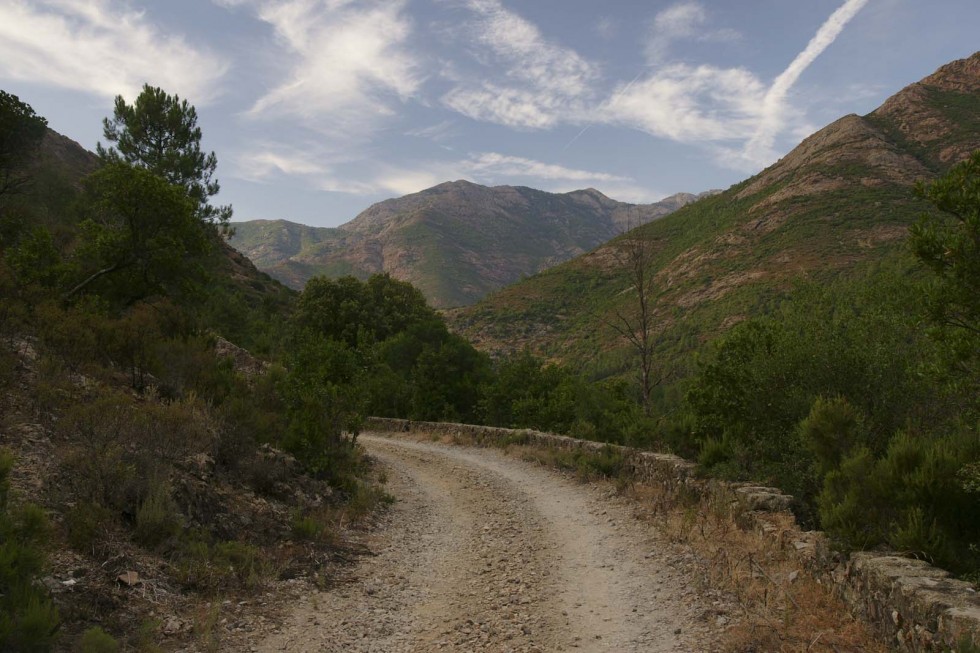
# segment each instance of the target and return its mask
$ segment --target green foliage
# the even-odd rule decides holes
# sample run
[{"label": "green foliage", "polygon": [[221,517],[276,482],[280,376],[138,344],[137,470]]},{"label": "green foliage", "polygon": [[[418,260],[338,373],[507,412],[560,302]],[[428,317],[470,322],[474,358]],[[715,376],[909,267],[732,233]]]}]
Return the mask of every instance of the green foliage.
[{"label": "green foliage", "polygon": [[325,478],[335,485],[341,485],[354,473],[357,456],[354,441],[362,420],[363,398],[357,389],[363,370],[356,354],[338,342],[307,331],[297,335],[285,362],[288,370],[279,389],[286,407],[288,424],[281,442],[283,447],[292,454],[313,474]]},{"label": "green foliage", "polygon": [[295,317],[296,324],[341,342],[352,348],[364,347],[387,339],[417,324],[440,321],[435,311],[427,305],[422,293],[408,283],[396,280],[386,274],[375,274],[364,283],[350,276],[335,280],[319,277],[310,280],[299,300]]},{"label": "green foliage", "polygon": [[135,520],[134,539],[143,546],[152,549],[157,549],[179,534],[183,525],[181,516],[168,488],[163,482],[158,482],[151,487],[136,512]]},{"label": "green foliage", "polygon": [[855,445],[864,445],[875,455],[882,453],[891,435],[910,421],[948,419],[946,402],[937,394],[936,385],[923,366],[934,350],[916,322],[916,282],[901,267],[884,267],[857,281],[842,281],[828,286],[804,285],[772,317],[753,320],[738,325],[703,358],[686,398],[695,421],[695,434],[712,450],[705,460],[724,476],[773,482],[811,506],[820,485],[818,476]]},{"label": "green foliage", "polygon": [[78,650],[82,653],[115,653],[120,650],[120,645],[115,639],[98,626],[87,629],[78,640]]},{"label": "green foliage", "polygon": [[843,397],[828,399],[818,397],[811,408],[810,413],[799,425],[800,436],[815,456],[820,475],[824,475],[839,467],[845,456],[860,445],[865,445],[869,440],[864,423],[865,419],[864,415]]},{"label": "green foliage", "polygon": [[41,547],[47,537],[48,525],[44,512],[38,507],[31,504],[16,505],[11,501],[10,476],[14,462],[13,456],[5,450],[0,450],[0,649],[23,651],[48,651],[53,643],[60,620],[57,610],[35,582],[35,578],[42,570],[44,557]]},{"label": "green foliage", "polygon": [[827,474],[818,502],[822,524],[829,533],[851,548],[865,548],[882,543],[926,558],[938,565],[955,572],[976,572],[980,567],[980,558],[974,544],[980,540],[980,505],[959,480],[957,473],[980,457],[980,441],[976,429],[962,428],[959,432],[938,439],[903,431],[892,438],[884,455],[878,459],[866,448],[859,448],[844,458],[838,469]]},{"label": "green foliage", "polygon": [[480,403],[481,419],[485,424],[515,428],[528,428],[572,435],[588,439],[649,447],[657,443],[655,422],[645,417],[633,391],[626,381],[592,382],[567,368],[548,364],[525,351],[517,355],[500,361],[493,379],[484,386]]},{"label": "green foliage", "polygon": [[0,201],[5,196],[22,189],[29,177],[23,172],[27,164],[35,154],[47,130],[47,122],[43,117],[37,116],[31,106],[20,101],[18,97],[0,90]]},{"label": "green foliage", "polygon": [[949,347],[953,362],[976,378],[980,378],[980,370],[976,366],[980,349],[980,151],[976,151],[970,158],[954,167],[942,178],[919,190],[940,212],[924,214],[912,229],[910,241],[917,257],[937,275],[929,297],[932,317],[939,326],[937,337]]},{"label": "green foliage", "polygon": [[230,206],[214,207],[208,204],[209,198],[219,193],[219,185],[213,175],[217,165],[215,153],[206,154],[200,149],[201,131],[197,124],[196,109],[176,95],[170,95],[161,89],[145,84],[140,94],[132,105],[127,104],[122,96],[116,96],[112,120],[107,118],[103,120],[104,137],[116,147],[107,149],[98,143],[97,152],[104,162],[111,164],[121,161],[147,170],[181,189],[194,204],[198,217],[205,222],[215,223],[226,229],[232,212]]},{"label": "green foliage", "polygon": [[298,514],[294,516],[291,527],[293,537],[300,540],[308,540],[313,541],[318,540],[325,531],[326,527],[322,522],[313,516]]},{"label": "green foliage", "polygon": [[91,287],[126,306],[142,299],[156,295],[178,296],[189,292],[195,283],[201,283],[203,272],[201,262],[211,245],[210,237],[194,213],[194,205],[181,190],[149,171],[120,162],[113,162],[105,165],[86,180],[86,199],[80,231],[81,245],[78,252],[78,260],[84,276],[67,294],[72,296]]},{"label": "green foliage", "polygon": [[177,555],[177,572],[179,580],[185,587],[210,594],[214,594],[233,589],[245,589],[254,590],[267,580],[271,570],[263,558],[259,549],[247,543],[236,541],[225,541],[213,542],[201,533],[191,533],[181,543],[181,548]]},{"label": "green foliage", "polygon": [[67,538],[70,546],[77,551],[84,553],[93,553],[98,545],[108,539],[108,532],[113,523],[112,514],[105,506],[89,501],[83,501],[76,504],[73,510],[69,511],[65,518],[67,530]]}]

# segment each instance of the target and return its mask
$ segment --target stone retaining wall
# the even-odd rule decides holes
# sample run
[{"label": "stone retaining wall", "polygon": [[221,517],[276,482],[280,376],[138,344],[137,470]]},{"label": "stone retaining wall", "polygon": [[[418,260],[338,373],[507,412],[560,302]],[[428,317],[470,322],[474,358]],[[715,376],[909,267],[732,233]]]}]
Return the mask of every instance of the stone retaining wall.
[{"label": "stone retaining wall", "polygon": [[365,428],[369,430],[390,433],[421,433],[468,438],[485,445],[504,442],[597,452],[608,446],[622,453],[631,467],[635,479],[643,483],[666,485],[672,488],[682,484],[701,494],[714,493],[742,508],[748,525],[780,539],[782,545],[791,549],[806,568],[823,582],[831,582],[856,613],[869,622],[883,640],[899,650],[913,653],[947,651],[975,651],[979,648],[957,648],[964,642],[980,647],[980,597],[970,584],[951,578],[949,573],[921,561],[890,554],[862,552],[852,554],[846,560],[833,552],[825,536],[818,532],[784,532],[773,527],[766,514],[788,511],[793,498],[774,488],[704,479],[695,476],[696,464],[673,455],[661,454],[541,432],[439,422],[423,422],[383,418],[368,418]]}]

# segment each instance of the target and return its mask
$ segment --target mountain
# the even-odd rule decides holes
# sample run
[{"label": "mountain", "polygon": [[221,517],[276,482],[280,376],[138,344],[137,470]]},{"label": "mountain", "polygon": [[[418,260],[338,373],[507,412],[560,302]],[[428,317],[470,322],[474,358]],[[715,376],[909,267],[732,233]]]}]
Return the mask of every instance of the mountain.
[{"label": "mountain", "polygon": [[282,220],[239,222],[231,244],[252,259],[259,268],[297,289],[314,275],[366,277],[382,271],[415,284],[437,308],[471,304],[489,292],[581,254],[636,225],[656,220],[698,198],[683,192],[655,204],[635,205],[614,201],[593,188],[558,195],[525,187],[500,186],[491,188],[464,181],[447,182],[421,192],[375,204],[341,227],[332,229],[310,227]]},{"label": "mountain", "polygon": [[[828,280],[854,271],[901,250],[909,226],[927,205],[914,194],[914,183],[933,179],[980,147],[980,55],[950,63],[923,80],[900,91],[868,116],[847,115],[817,132],[769,168],[719,194],[699,200],[662,219],[639,228],[634,235],[651,241],[654,253],[650,270],[660,290],[655,318],[664,329],[657,354],[683,374],[694,349],[745,318],[762,313],[790,291],[796,279]],[[574,361],[599,376],[622,373],[631,366],[628,349],[599,316],[630,309],[630,282],[616,255],[623,242],[619,238],[589,253],[494,293],[475,305],[449,314],[454,328],[485,350],[504,353],[525,347],[556,360]]]}]

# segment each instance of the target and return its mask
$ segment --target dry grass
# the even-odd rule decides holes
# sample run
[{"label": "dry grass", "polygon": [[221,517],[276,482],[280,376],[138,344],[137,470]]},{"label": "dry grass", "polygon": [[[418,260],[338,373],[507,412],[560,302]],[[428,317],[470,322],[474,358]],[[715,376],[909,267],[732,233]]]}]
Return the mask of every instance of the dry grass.
[{"label": "dry grass", "polygon": [[864,651],[885,653],[888,649],[875,639],[869,626],[852,616],[844,603],[828,588],[803,570],[789,539],[783,536],[796,528],[789,514],[766,515],[767,531],[739,526],[748,522],[723,494],[696,495],[645,485],[631,484],[625,494],[637,503],[640,518],[655,521],[668,538],[691,548],[698,563],[698,580],[702,591],[717,590],[732,598],[740,611],[739,618],[726,632],[723,650],[734,652],[837,653]]}]

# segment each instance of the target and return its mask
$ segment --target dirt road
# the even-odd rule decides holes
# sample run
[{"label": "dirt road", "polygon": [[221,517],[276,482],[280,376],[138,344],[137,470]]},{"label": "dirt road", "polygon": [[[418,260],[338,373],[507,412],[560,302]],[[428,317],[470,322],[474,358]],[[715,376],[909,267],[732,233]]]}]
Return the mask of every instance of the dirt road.
[{"label": "dirt road", "polygon": [[359,564],[356,581],[319,593],[300,603],[279,634],[259,645],[259,651],[349,651],[372,652],[445,651],[582,651],[653,652],[710,650],[711,635],[704,620],[697,618],[706,612],[678,562],[683,558],[646,525],[632,518],[629,506],[598,487],[583,485],[537,465],[510,458],[492,450],[407,441],[366,434],[359,441],[388,468],[389,490],[398,500],[373,546],[378,555]]}]

